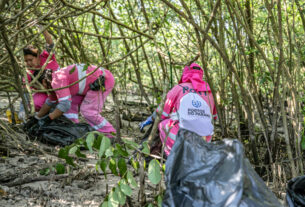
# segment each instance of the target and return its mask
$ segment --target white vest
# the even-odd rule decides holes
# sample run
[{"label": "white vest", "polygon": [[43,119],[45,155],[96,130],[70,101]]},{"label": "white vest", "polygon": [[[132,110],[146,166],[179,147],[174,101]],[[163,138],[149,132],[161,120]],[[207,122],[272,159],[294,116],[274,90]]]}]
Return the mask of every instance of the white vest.
[{"label": "white vest", "polygon": [[211,111],[209,106],[204,99],[197,94],[195,93],[189,93],[182,97],[180,101],[180,106],[178,111],[179,127],[196,133],[201,136],[206,136],[213,135],[214,127],[212,123],[212,118]]}]

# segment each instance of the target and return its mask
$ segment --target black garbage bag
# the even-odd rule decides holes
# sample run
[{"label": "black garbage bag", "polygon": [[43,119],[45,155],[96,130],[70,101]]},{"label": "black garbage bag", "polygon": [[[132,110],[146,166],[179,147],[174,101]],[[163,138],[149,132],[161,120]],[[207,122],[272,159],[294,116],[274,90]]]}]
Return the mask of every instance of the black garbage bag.
[{"label": "black garbage bag", "polygon": [[[75,140],[83,136],[87,133],[94,130],[89,124],[83,123],[74,123],[70,120],[63,116],[55,119],[49,124],[45,126],[40,126],[38,122],[32,121],[36,118],[31,118],[25,125],[24,129],[27,134],[30,138],[36,138],[42,142],[55,145],[59,145],[64,146],[72,144]],[[30,122],[32,124],[26,124]]]},{"label": "black garbage bag", "polygon": [[287,188],[286,198],[288,206],[291,207],[304,207],[305,205],[305,175],[298,177],[296,177],[289,181]]},{"label": "black garbage bag", "polygon": [[194,133],[186,130],[180,129],[178,133],[176,141],[166,162],[165,180],[166,184],[166,190],[163,201],[163,207],[278,207],[282,206],[276,197],[267,187],[262,180],[256,173],[251,166],[249,162],[244,156],[242,144],[237,140],[230,140],[226,139],[222,141],[211,143],[205,142],[201,137]]}]

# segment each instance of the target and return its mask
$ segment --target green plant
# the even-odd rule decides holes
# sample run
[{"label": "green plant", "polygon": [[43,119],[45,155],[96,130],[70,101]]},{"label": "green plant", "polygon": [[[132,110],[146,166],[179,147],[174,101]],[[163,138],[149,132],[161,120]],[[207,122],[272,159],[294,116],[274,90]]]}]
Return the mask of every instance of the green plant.
[{"label": "green plant", "polygon": [[[107,176],[106,170],[109,169],[113,175],[120,177],[120,178],[116,186],[112,188],[101,204],[102,207],[109,206],[123,206],[126,202],[126,198],[132,196],[132,187],[138,187],[132,171],[128,169],[126,160],[130,157],[132,157],[131,151],[137,150],[137,156],[148,156],[150,152],[147,142],[142,143],[144,149],[139,150],[140,146],[136,143],[125,139],[123,144],[117,144],[112,145],[109,138],[98,132],[91,132],[84,138],[77,139],[73,144],[60,149],[58,156],[66,161],[66,163],[74,167],[76,166],[73,156],[84,158],[86,158],[85,154],[81,153],[81,148],[85,147],[87,149],[92,153],[96,153],[98,158],[95,166],[97,171],[102,170],[106,180]],[[160,183],[162,176],[162,170],[158,161],[154,159],[150,161],[148,168],[148,178],[150,182],[156,185]],[[138,172],[140,164],[136,159],[131,158],[130,163],[136,173]],[[160,206],[162,202],[162,196],[157,194],[155,201],[158,206]],[[145,159],[142,159],[145,170],[146,168]],[[62,168],[58,167],[58,171],[62,172]]]}]

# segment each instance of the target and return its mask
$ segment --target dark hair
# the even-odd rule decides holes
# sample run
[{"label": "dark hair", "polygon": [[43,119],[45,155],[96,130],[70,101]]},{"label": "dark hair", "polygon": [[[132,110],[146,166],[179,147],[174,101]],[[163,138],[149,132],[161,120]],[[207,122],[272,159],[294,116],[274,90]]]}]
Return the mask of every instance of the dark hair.
[{"label": "dark hair", "polygon": [[24,49],[23,47],[23,52],[24,56],[27,55],[31,55],[37,57],[38,57],[38,49],[31,45],[26,46]]}]

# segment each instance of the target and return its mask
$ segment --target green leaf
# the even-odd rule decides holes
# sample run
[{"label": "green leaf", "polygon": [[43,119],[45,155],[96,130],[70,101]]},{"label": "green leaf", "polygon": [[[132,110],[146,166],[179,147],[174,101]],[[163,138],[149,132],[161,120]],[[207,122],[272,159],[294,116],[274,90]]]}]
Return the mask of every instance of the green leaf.
[{"label": "green leaf", "polygon": [[137,187],[137,184],[133,176],[132,172],[128,171],[127,172],[127,179],[128,183],[135,187]]},{"label": "green leaf", "polygon": [[148,177],[151,183],[156,184],[158,184],[161,180],[161,176],[159,162],[155,159],[154,159],[150,161],[148,169]]},{"label": "green leaf", "polygon": [[45,168],[40,170],[40,175],[45,175],[45,176],[49,174],[50,173],[50,169],[49,168]]},{"label": "green leaf", "polygon": [[124,194],[123,193],[118,186],[115,188],[116,195],[117,194],[120,205],[124,206],[123,205],[125,204],[126,200],[126,195]]},{"label": "green leaf", "polygon": [[112,147],[111,147],[107,149],[106,149],[105,153],[106,157],[110,157],[113,156]]},{"label": "green leaf", "polygon": [[73,146],[69,151],[70,156],[71,155],[74,155],[76,152],[78,148],[77,146]]},{"label": "green leaf", "polygon": [[65,159],[68,155],[69,151],[70,150],[67,150],[66,146],[65,148],[61,148],[58,153],[58,157],[61,158]]},{"label": "green leaf", "polygon": [[125,140],[123,139],[124,142],[128,148],[133,149],[138,149],[139,147],[140,146],[136,143],[128,140]]},{"label": "green leaf", "polygon": [[125,195],[130,196],[132,195],[132,188],[131,190],[130,186],[126,185],[128,184],[122,183],[119,185],[121,190]]},{"label": "green leaf", "polygon": [[66,157],[65,159],[67,164],[71,165],[71,166],[75,167],[75,165],[72,158],[70,157]]},{"label": "green leaf", "polygon": [[118,144],[116,144],[116,148],[121,156],[125,157],[129,157],[127,156],[129,155],[127,151],[122,148],[123,147]]},{"label": "green leaf", "polygon": [[162,203],[163,201],[162,196],[158,195],[157,198],[157,203],[158,207],[162,207]]},{"label": "green leaf", "polygon": [[143,144],[143,148],[142,152],[145,154],[149,155],[150,153],[150,152],[147,141],[143,142],[142,146]]},{"label": "green leaf", "polygon": [[97,135],[94,141],[93,148],[97,149],[98,151],[100,148],[103,137],[103,135],[101,133],[97,132],[98,133],[94,133]]},{"label": "green leaf", "polygon": [[135,161],[132,157],[131,162],[131,164],[134,169],[138,172],[139,168],[140,165],[138,161]]},{"label": "green leaf", "polygon": [[71,74],[75,71],[76,67],[76,64],[71,70],[70,68],[69,74]]},{"label": "green leaf", "polygon": [[153,204],[152,203],[148,203],[150,204],[146,205],[146,207],[153,207]]},{"label": "green leaf", "polygon": [[108,201],[106,201],[104,202],[99,206],[102,207],[108,207]]},{"label": "green leaf", "polygon": [[110,159],[109,166],[109,168],[114,175],[118,175],[116,165],[116,161],[114,159]]},{"label": "green leaf", "polygon": [[56,173],[59,174],[64,174],[65,172],[65,166],[63,164],[59,163],[57,165],[56,163],[55,170],[56,168]]},{"label": "green leaf", "polygon": [[86,63],[84,66],[82,71],[87,71],[87,70],[90,65],[91,64]]},{"label": "green leaf", "polygon": [[73,160],[72,158],[68,156],[70,148],[68,147],[70,146],[66,146],[66,147],[59,150],[58,157],[65,159],[67,164],[74,166],[75,166],[75,163],[74,165]]},{"label": "green leaf", "polygon": [[76,156],[79,157],[86,158],[86,155],[80,152],[80,151],[79,147],[75,153]]},{"label": "green leaf", "polygon": [[89,133],[86,139],[87,146],[90,152],[93,153],[93,149],[92,148],[95,138],[94,134],[93,133]]},{"label": "green leaf", "polygon": [[125,177],[127,169],[126,161],[122,158],[121,157],[118,161],[118,166],[120,174],[121,177]]},{"label": "green leaf", "polygon": [[305,134],[303,134],[301,142],[301,149],[304,150],[305,150]]},{"label": "green leaf", "polygon": [[113,207],[118,207],[119,205],[119,200],[118,196],[116,192],[112,191],[109,195],[108,200],[108,207],[110,206]]},{"label": "green leaf", "polygon": [[[102,156],[103,156],[107,149],[109,149],[109,148],[111,144],[111,142],[109,138],[104,136],[101,141],[101,143],[98,155],[100,159]],[[111,154],[110,156],[112,156]]]},{"label": "green leaf", "polygon": [[107,178],[106,170],[108,163],[106,159],[105,159],[104,159],[100,161],[100,167],[104,174],[105,178],[106,180]]}]

